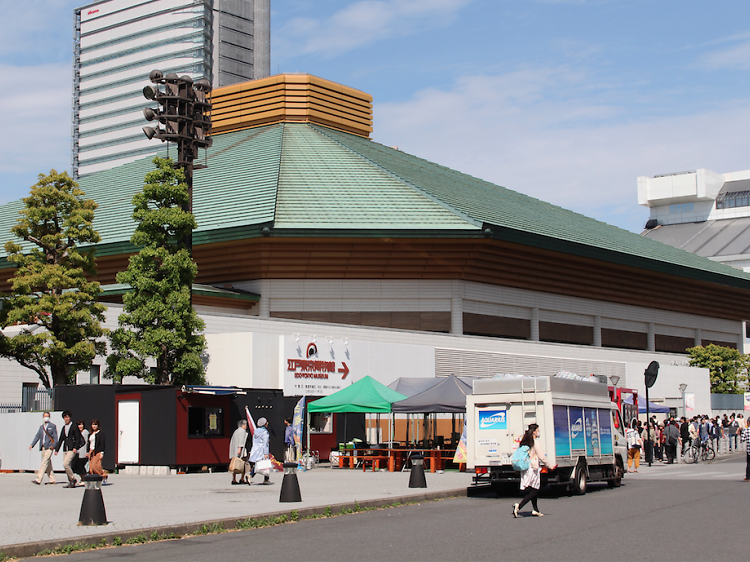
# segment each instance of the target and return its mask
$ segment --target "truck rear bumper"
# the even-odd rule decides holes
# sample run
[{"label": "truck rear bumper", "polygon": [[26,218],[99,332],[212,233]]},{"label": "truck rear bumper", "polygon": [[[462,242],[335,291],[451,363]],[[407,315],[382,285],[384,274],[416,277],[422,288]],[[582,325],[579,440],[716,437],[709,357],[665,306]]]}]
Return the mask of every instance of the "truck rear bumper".
[{"label": "truck rear bumper", "polygon": [[[486,472],[476,473],[473,479],[473,484],[476,486],[501,485],[508,484],[520,484],[521,478],[520,473],[514,470],[509,466],[503,466],[501,467],[494,466],[490,467],[479,467],[480,471],[486,469]],[[541,486],[549,485],[568,484],[570,475],[570,469],[566,470],[555,470],[541,474]]]}]

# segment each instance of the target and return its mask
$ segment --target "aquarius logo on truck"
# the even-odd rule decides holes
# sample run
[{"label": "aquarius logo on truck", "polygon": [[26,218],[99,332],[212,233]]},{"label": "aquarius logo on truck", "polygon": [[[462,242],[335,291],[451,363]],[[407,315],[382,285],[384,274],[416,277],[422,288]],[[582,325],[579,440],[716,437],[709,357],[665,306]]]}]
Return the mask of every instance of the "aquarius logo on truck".
[{"label": "aquarius logo on truck", "polygon": [[583,432],[583,423],[581,418],[579,418],[570,425],[571,439],[576,439],[577,435]]},{"label": "aquarius logo on truck", "polygon": [[479,410],[479,430],[488,430],[507,429],[507,423],[506,410]]}]

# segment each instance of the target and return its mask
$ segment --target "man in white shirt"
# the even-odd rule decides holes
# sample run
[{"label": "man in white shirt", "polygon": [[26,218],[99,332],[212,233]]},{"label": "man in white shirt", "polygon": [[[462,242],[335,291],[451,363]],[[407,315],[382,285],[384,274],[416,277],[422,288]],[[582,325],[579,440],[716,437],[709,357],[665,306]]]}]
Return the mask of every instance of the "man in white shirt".
[{"label": "man in white shirt", "polygon": [[62,413],[65,424],[61,430],[60,435],[55,450],[55,456],[59,453],[60,448],[63,447],[64,456],[63,465],[68,478],[68,484],[65,488],[75,488],[77,482],[71,464],[76,457],[79,449],[84,445],[83,439],[77,427],[72,422],[72,413],[66,410]]}]

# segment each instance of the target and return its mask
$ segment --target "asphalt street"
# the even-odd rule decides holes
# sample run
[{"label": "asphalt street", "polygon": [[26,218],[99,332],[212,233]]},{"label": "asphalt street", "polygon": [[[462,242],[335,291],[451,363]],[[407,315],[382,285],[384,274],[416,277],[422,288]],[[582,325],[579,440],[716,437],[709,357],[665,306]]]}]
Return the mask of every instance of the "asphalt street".
[{"label": "asphalt street", "polygon": [[701,465],[657,465],[626,476],[622,487],[591,486],[585,497],[543,491],[539,504],[545,517],[511,517],[512,496],[498,498],[489,494],[288,524],[262,529],[198,537],[69,555],[65,562],[122,559],[161,562],[168,560],[194,561],[239,559],[256,560],[300,559],[312,561],[363,560],[435,561],[476,560],[637,560],[674,561],[747,560],[747,532],[750,507],[750,483],[743,482],[745,458],[738,456]]}]

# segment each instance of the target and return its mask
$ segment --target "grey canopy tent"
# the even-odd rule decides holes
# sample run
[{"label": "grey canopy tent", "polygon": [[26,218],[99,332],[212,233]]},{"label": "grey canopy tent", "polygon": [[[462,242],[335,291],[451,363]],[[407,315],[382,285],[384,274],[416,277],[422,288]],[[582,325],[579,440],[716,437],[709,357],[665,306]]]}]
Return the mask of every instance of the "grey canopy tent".
[{"label": "grey canopy tent", "polygon": [[392,412],[397,413],[466,413],[466,395],[472,394],[472,386],[454,375],[450,375],[424,391],[411,397],[392,404]]},{"label": "grey canopy tent", "polygon": [[443,379],[435,377],[400,377],[387,386],[390,388],[404,395],[408,398],[425,391],[439,383]]}]

